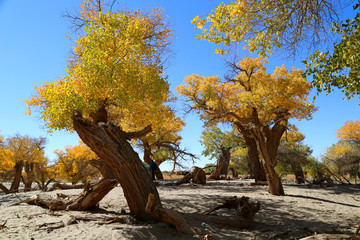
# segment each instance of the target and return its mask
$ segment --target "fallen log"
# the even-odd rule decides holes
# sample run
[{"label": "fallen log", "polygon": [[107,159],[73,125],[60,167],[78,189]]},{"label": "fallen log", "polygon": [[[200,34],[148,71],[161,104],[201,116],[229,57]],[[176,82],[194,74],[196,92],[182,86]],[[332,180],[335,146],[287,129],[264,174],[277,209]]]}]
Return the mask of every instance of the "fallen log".
[{"label": "fallen log", "polygon": [[60,190],[77,189],[83,189],[85,185],[86,184],[80,184],[72,185],[64,184],[57,182],[52,185],[52,187],[48,190],[51,191],[56,190]]},{"label": "fallen log", "polygon": [[[259,211],[260,207],[260,203],[256,202],[250,202],[248,197],[244,197],[239,198],[235,197],[225,199],[224,203],[211,209],[207,211],[202,214],[190,213],[192,214],[179,213],[173,210],[165,209],[159,205],[155,207],[155,202],[153,194],[149,194],[148,201],[146,207],[146,211],[154,218],[160,221],[171,225],[175,227],[177,231],[185,233],[189,233],[197,235],[203,234],[202,233],[201,229],[190,227],[187,223],[185,219],[193,218],[194,219],[202,222],[203,223],[211,224],[211,223],[222,226],[226,226],[240,228],[248,228],[251,224],[253,220],[254,215]],[[209,215],[211,213],[222,208],[235,209],[237,214],[233,216],[229,216]]]},{"label": "fallen log", "polygon": [[202,184],[206,184],[206,174],[204,170],[198,167],[195,166],[191,168],[191,172],[187,174],[181,179],[176,182],[175,181],[175,185],[180,185],[184,183],[190,182],[192,180],[193,183]]},{"label": "fallen log", "polygon": [[317,235],[309,236],[304,238],[298,239],[301,240],[340,240],[338,239],[345,240],[359,240],[360,238],[356,236],[352,236],[344,234],[315,234]]},{"label": "fallen log", "polygon": [[101,199],[116,186],[118,182],[113,179],[103,179],[95,184],[87,183],[84,188],[83,192],[78,195],[72,196],[67,196],[63,194],[59,194],[57,198],[54,199],[50,197],[43,195],[38,195],[34,198],[30,198],[22,201],[31,205],[35,205],[47,208],[54,211],[57,210],[78,210],[78,211],[91,209],[96,206]]},{"label": "fallen log", "polygon": [[[214,223],[218,225],[228,226],[232,227],[241,228],[248,228],[251,224],[253,220],[254,215],[259,211],[260,207],[260,203],[256,202],[250,202],[248,197],[242,196],[244,197],[239,198],[235,196],[230,198],[225,199],[223,203],[203,213],[206,217],[202,218],[203,221],[209,223]],[[220,216],[208,215],[211,213],[222,208],[235,209],[237,214],[234,216]]]}]

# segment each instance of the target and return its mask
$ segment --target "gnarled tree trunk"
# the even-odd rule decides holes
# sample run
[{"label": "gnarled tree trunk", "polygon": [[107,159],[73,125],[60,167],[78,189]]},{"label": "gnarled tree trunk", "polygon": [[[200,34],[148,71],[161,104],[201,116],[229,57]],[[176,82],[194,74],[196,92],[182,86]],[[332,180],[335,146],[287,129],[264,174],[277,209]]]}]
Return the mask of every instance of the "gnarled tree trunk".
[{"label": "gnarled tree trunk", "polygon": [[243,135],[248,152],[248,166],[250,170],[251,177],[253,177],[257,183],[257,181],[266,181],[266,175],[264,169],[264,168],[260,162],[258,149],[257,144],[255,139],[250,132],[250,131],[240,124],[236,124],[236,125],[241,133]]},{"label": "gnarled tree trunk", "polygon": [[46,207],[53,211],[58,210],[76,210],[78,211],[87,210],[97,206],[98,202],[102,200],[105,195],[110,191],[117,185],[117,181],[114,179],[103,179],[95,184],[87,183],[84,188],[83,192],[76,196],[69,196],[61,194],[58,194],[58,198],[54,199],[55,198],[38,195],[34,198],[30,198],[23,201],[31,205],[36,205]]},{"label": "gnarled tree trunk", "polygon": [[34,163],[32,163],[26,162],[25,165],[26,178],[24,180],[24,192],[31,191],[32,184],[34,180]]},{"label": "gnarled tree trunk", "polygon": [[111,168],[110,168],[102,161],[97,159],[93,159],[88,162],[94,167],[97,168],[105,180],[106,179],[115,179],[115,177]]},{"label": "gnarled tree trunk", "polygon": [[232,167],[228,169],[232,172],[232,177],[234,178],[238,178],[238,174],[235,168],[236,167]]},{"label": "gnarled tree trunk", "polygon": [[305,183],[305,178],[304,173],[300,165],[297,163],[293,161],[290,161],[290,165],[295,175],[297,185],[298,184]]},{"label": "gnarled tree trunk", "polygon": [[23,171],[24,162],[22,161],[20,161],[16,163],[14,167],[15,171],[14,179],[13,180],[12,184],[10,188],[10,192],[18,192],[19,187],[21,179],[22,169]]},{"label": "gnarled tree trunk", "polygon": [[127,202],[130,209],[130,213],[138,219],[143,220],[151,218],[145,209],[147,203],[148,197],[150,193],[154,194],[156,205],[161,205],[160,199],[156,188],[148,173],[148,171],[142,163],[138,155],[133,149],[128,140],[141,136],[151,131],[151,128],[149,127],[140,132],[128,133],[121,130],[120,127],[110,124],[100,122],[96,124],[82,117],[79,111],[75,111],[73,117],[73,124],[74,128],[84,143],[91,148],[104,163],[113,170],[114,175],[122,187]]},{"label": "gnarled tree trunk", "polygon": [[219,180],[221,177],[221,175],[225,175],[225,180],[227,175],[230,159],[230,148],[226,148],[222,146],[221,149],[222,154],[218,158],[216,167],[214,171],[209,178]]},{"label": "gnarled tree trunk", "polygon": [[276,122],[271,129],[267,126],[254,128],[253,131],[262,154],[263,158],[263,165],[265,170],[266,176],[268,182],[269,190],[270,194],[277,195],[285,195],[281,180],[275,170],[275,166],[277,165],[276,156],[282,135],[286,129],[286,125],[280,122]]}]

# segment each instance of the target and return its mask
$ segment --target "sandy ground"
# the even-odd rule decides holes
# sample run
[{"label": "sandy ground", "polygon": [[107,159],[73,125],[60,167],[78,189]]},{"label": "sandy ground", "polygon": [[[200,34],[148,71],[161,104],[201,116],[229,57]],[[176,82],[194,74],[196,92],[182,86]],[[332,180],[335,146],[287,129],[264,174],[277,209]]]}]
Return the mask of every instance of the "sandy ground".
[{"label": "sandy ground", "polygon": [[[250,180],[236,180],[210,181],[205,185],[186,184],[179,186],[168,186],[164,184],[175,180],[162,180],[158,189],[164,207],[186,213],[203,212],[217,205],[223,198],[235,196],[239,197],[246,196],[255,201],[259,201],[261,205],[260,211],[256,214],[251,229],[236,229],[207,224],[193,221],[189,221],[190,224],[201,229],[204,233],[211,234],[216,239],[299,239],[311,235],[324,233],[339,234],[354,234],[360,223],[360,185],[327,187],[305,184],[307,185],[284,184],[285,196],[278,197],[268,194],[266,186],[250,186]],[[54,196],[59,192],[70,195],[78,193],[82,190],[68,190],[54,191],[45,193],[38,191],[5,195],[0,195],[0,239],[103,239],[199,239],[193,236],[179,233],[173,228],[163,223],[149,222],[137,222],[128,215],[121,214],[122,209],[129,212],[121,187],[115,187],[100,203],[100,211],[92,212],[59,211],[53,212],[37,206],[31,206],[23,203],[17,204],[22,200],[37,194],[47,194]],[[121,217],[125,219],[126,223],[119,223],[103,224],[107,218]],[[215,214],[229,214],[229,210],[220,210]],[[68,224],[73,217],[80,219],[74,224]]]}]

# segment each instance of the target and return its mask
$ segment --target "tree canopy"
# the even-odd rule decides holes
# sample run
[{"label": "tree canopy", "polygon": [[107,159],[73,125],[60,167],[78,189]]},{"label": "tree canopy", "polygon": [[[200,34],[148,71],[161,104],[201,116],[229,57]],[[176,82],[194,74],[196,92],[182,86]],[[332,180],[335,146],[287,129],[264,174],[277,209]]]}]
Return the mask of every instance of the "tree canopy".
[{"label": "tree canopy", "polygon": [[[306,66],[306,70],[305,74],[313,77],[312,84],[317,88],[318,92],[324,91],[328,93],[332,92],[334,87],[342,90],[346,95],[348,99],[352,98],[355,95],[359,95],[360,91],[360,82],[359,78],[360,74],[360,70],[359,66],[360,60],[360,12],[357,12],[355,18],[349,19],[342,23],[334,23],[332,30],[333,32],[341,36],[341,41],[334,43],[333,51],[320,52],[322,51],[317,50],[306,60],[304,62]],[[359,3],[353,9],[359,11]]]},{"label": "tree canopy", "polygon": [[57,177],[61,178],[75,184],[79,182],[84,182],[90,179],[90,178],[98,176],[98,171],[88,163],[91,160],[97,158],[95,154],[84,144],[80,142],[80,144],[75,146],[66,146],[64,150],[56,150],[54,151],[57,156],[55,167],[55,172]]},{"label": "tree canopy", "polygon": [[185,97],[189,103],[190,110],[196,111],[207,125],[215,124],[219,122],[230,123],[237,127],[244,137],[250,137],[255,139],[263,157],[264,165],[269,183],[269,189],[272,194],[279,195],[284,194],[280,180],[273,169],[276,164],[276,154],[282,135],[290,126],[288,120],[291,118],[302,119],[310,119],[312,114],[316,109],[313,105],[308,102],[308,95],[310,88],[310,84],[302,76],[302,71],[294,68],[289,72],[284,66],[276,68],[273,74],[268,74],[264,65],[266,61],[260,58],[245,58],[237,64],[232,66],[235,74],[223,81],[218,77],[204,77],[197,75],[188,76],[184,79],[184,83],[177,88],[178,93]]},{"label": "tree canopy", "polygon": [[107,122],[112,113],[118,114],[125,111],[129,114],[136,115],[138,119],[146,119],[146,114],[157,114],[157,108],[169,99],[169,85],[163,72],[163,55],[170,41],[171,32],[167,27],[160,9],[147,14],[138,11],[130,12],[122,11],[115,13],[110,11],[106,12],[98,12],[89,10],[85,13],[84,32],[76,40],[73,49],[74,54],[69,58],[65,76],[53,82],[47,82],[36,88],[38,94],[26,101],[30,114],[33,107],[41,110],[42,118],[49,130],[67,129],[72,131],[72,121],[71,117],[75,109],[79,110],[85,116],[92,118],[95,122],[100,121]]},{"label": "tree canopy", "polygon": [[342,141],[352,143],[359,145],[360,143],[360,122],[359,120],[357,121],[347,121],[341,128],[337,130],[337,138]]},{"label": "tree canopy", "polygon": [[231,46],[238,43],[242,43],[245,48],[252,52],[256,52],[263,56],[267,56],[272,53],[274,49],[282,48],[292,54],[297,52],[299,46],[307,46],[311,47],[321,42],[323,42],[332,21],[337,20],[337,7],[340,7],[340,1],[336,1],[327,0],[323,1],[303,0],[271,1],[273,0],[252,1],[246,0],[233,0],[228,3],[222,3],[204,18],[197,16],[192,21],[200,31],[197,35],[197,38],[207,40],[216,44],[223,44],[224,48],[216,49],[216,53],[223,54],[229,50]]}]

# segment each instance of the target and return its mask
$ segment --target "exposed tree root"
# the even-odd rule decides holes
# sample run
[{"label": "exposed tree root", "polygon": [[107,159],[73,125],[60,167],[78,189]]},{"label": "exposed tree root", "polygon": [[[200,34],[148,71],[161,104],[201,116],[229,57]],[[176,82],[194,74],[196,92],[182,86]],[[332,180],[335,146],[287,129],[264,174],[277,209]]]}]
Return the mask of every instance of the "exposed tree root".
[{"label": "exposed tree root", "polygon": [[[233,198],[225,199],[224,203],[209,210],[202,214],[181,214],[187,218],[193,218],[202,222],[224,226],[227,226],[239,228],[248,228],[251,224],[253,220],[254,215],[258,212],[260,208],[260,204],[257,202],[249,202],[249,198],[245,197],[238,198],[236,197],[231,197]],[[148,203],[146,207],[146,211],[154,218],[171,225],[175,227],[179,232],[190,233],[197,235],[202,234],[201,230],[197,228],[193,228],[189,226],[184,218],[178,212],[171,210],[162,208],[161,206],[155,206],[154,197],[152,194],[149,194]],[[235,209],[238,214],[235,216],[222,216],[208,215],[211,213],[222,208]]]},{"label": "exposed tree root", "polygon": [[196,230],[195,229],[190,227],[182,216],[175,211],[167,209],[162,208],[161,205],[159,205],[155,206],[155,195],[151,193],[150,193],[148,197],[148,202],[146,206],[146,212],[149,214],[154,218],[160,220],[160,221],[171,225],[175,227],[177,231],[185,233],[196,234]]}]

